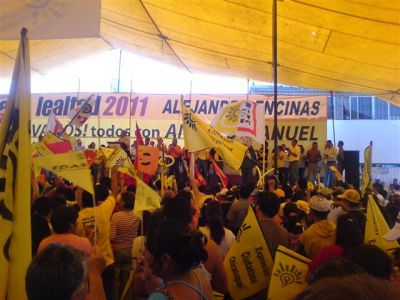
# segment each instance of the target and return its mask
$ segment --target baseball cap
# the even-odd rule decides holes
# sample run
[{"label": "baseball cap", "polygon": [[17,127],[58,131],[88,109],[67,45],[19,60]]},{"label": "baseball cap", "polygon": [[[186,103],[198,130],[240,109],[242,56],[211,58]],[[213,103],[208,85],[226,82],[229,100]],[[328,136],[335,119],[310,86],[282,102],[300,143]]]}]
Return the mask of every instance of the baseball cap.
[{"label": "baseball cap", "polygon": [[333,192],[330,188],[326,188],[326,187],[324,188],[319,188],[317,192],[321,195],[328,199],[331,199],[332,195],[332,191]]},{"label": "baseball cap", "polygon": [[310,210],[309,202],[308,204],[307,202],[303,200],[299,200],[297,201],[296,202],[297,208],[301,211],[302,211],[307,214],[309,214]]},{"label": "baseball cap", "polygon": [[309,191],[313,191],[314,189],[314,184],[311,182],[307,182],[307,190]]},{"label": "baseball cap", "polygon": [[279,189],[274,190],[274,194],[279,198],[283,198],[285,197],[285,193],[282,189],[278,188]]},{"label": "baseball cap", "polygon": [[356,204],[360,202],[361,200],[361,199],[360,195],[358,191],[354,189],[348,189],[342,194],[337,196],[337,198],[344,199],[348,201]]},{"label": "baseball cap", "polygon": [[310,208],[313,210],[321,212],[326,212],[330,211],[331,206],[333,202],[334,201],[327,200],[324,196],[320,195],[316,195],[316,196],[311,197],[309,204],[310,204]]},{"label": "baseball cap", "polygon": [[395,224],[391,230],[386,233],[383,237],[385,240],[392,241],[396,240],[400,238],[400,212],[399,212],[396,218],[396,220]]}]

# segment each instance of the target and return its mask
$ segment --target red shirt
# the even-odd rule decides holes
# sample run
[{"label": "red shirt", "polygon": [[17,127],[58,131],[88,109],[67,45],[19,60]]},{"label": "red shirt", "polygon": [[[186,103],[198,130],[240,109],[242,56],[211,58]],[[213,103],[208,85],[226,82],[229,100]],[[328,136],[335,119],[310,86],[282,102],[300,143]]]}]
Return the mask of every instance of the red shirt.
[{"label": "red shirt", "polygon": [[345,252],[344,247],[340,245],[335,244],[326,247],[318,253],[308,266],[309,266],[309,272],[312,272],[320,266],[329,261],[332,260],[345,258]]}]

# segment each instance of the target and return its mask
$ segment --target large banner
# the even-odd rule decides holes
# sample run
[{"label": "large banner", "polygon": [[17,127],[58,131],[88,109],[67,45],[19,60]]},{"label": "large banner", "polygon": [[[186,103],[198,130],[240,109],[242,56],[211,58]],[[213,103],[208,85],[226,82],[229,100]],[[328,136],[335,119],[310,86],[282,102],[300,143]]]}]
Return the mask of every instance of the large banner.
[{"label": "large banner", "polygon": [[[165,95],[126,93],[98,93],[96,97],[96,104],[92,115],[84,125],[78,130],[69,125],[65,133],[82,139],[84,145],[94,142],[104,144],[108,141],[115,141],[123,129],[130,132],[132,144],[135,138],[134,134],[136,121],[142,131],[143,137],[154,139],[161,135],[169,145],[171,138],[181,139],[179,143],[183,146],[183,132],[180,105],[180,95]],[[310,96],[278,96],[278,138],[280,142],[288,144],[289,140],[296,138],[307,150],[314,141],[319,143],[321,149],[324,145],[326,138],[327,95],[314,95]],[[55,94],[32,94],[32,126],[31,130],[33,141],[45,132],[48,117],[53,110],[58,119],[65,125],[69,122],[67,115],[70,110],[83,103],[91,93],[80,93],[78,98],[75,93],[59,93]],[[220,108],[231,102],[246,100],[248,95],[184,95],[184,103],[210,123]],[[248,99],[263,106],[265,111],[266,135],[268,141],[273,141],[273,115],[274,111],[272,95],[250,95]],[[5,108],[7,96],[3,94],[0,98],[0,119]]]}]

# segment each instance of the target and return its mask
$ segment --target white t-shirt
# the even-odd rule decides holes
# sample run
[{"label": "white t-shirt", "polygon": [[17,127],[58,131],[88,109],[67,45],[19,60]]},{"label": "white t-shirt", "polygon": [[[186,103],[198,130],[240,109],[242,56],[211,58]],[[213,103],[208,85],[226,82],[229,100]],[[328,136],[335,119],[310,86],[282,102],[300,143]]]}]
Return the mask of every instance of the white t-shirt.
[{"label": "white t-shirt", "polygon": [[[225,234],[223,238],[218,246],[224,258],[225,256],[229,250],[230,247],[235,238],[234,234],[229,229],[225,228],[224,227]],[[206,235],[208,239],[211,239],[211,233],[209,228],[207,227],[199,227],[199,231]]]},{"label": "white t-shirt", "polygon": [[331,223],[337,224],[337,220],[340,216],[345,214],[346,213],[341,206],[336,206],[338,207],[332,207],[327,217],[327,220],[333,222]]}]

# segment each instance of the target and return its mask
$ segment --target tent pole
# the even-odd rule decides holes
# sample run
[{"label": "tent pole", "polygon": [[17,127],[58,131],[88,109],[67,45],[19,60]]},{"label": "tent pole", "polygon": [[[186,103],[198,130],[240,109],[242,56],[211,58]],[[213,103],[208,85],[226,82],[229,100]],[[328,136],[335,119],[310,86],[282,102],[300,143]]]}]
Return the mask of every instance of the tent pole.
[{"label": "tent pole", "polygon": [[119,56],[119,60],[118,75],[118,82],[117,91],[119,94],[120,90],[120,84],[121,70],[121,66],[122,54],[122,50],[120,50]]},{"label": "tent pole", "polygon": [[77,96],[77,100],[79,100],[80,94],[80,78],[78,78],[78,85]]},{"label": "tent pole", "polygon": [[247,92],[246,101],[249,101],[249,78],[247,78]]},{"label": "tent pole", "polygon": [[[335,116],[333,112],[332,121],[333,131],[333,135],[334,145],[336,145],[336,141],[335,126]],[[331,102],[334,107],[333,93],[334,92],[330,91]]]},{"label": "tent pole", "polygon": [[[133,81],[131,78],[130,86],[129,103],[129,131],[130,129],[129,137],[131,137],[132,128],[130,127],[132,126],[131,123],[131,119],[132,105],[132,101],[133,85]],[[133,130],[135,133],[136,128]],[[136,156],[135,159],[137,159]],[[137,143],[137,138],[136,141]],[[130,142],[131,143],[131,139]],[[129,145],[131,146],[131,144]]]},{"label": "tent pole", "polygon": [[272,17],[272,25],[273,30],[272,34],[273,62],[272,60],[273,66],[273,72],[274,94],[274,99],[273,103],[274,111],[274,124],[273,128],[274,148],[274,173],[277,174],[278,170],[277,166],[278,156],[278,125],[277,102],[277,82],[278,78],[277,69],[277,59],[278,54],[277,50],[277,0],[273,0]]}]

